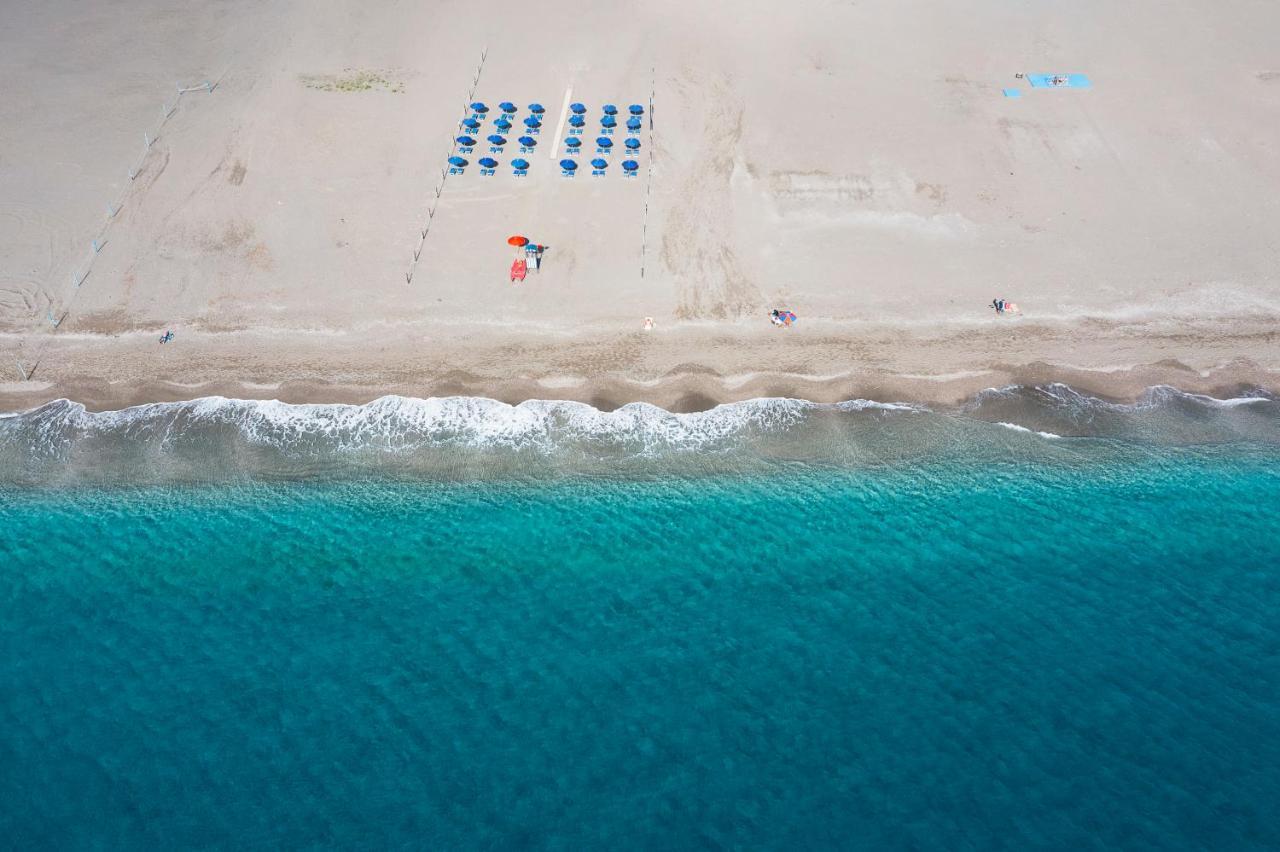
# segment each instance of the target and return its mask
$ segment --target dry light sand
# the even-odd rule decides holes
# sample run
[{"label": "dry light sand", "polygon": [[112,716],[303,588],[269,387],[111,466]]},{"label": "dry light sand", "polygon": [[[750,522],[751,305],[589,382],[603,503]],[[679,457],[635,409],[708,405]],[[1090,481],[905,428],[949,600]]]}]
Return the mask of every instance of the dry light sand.
[{"label": "dry light sand", "polygon": [[[96,407],[205,395],[358,401],[386,393],[583,399],[606,408],[641,398],[682,411],[749,396],[955,400],[989,385],[1058,380],[1114,397],[1163,381],[1192,391],[1280,385],[1280,5],[1270,0],[925,3],[911,0],[608,3],[332,2],[0,0],[0,409],[20,409],[63,395]],[[512,178],[506,154],[492,179],[472,168],[437,185],[483,49],[476,99],[545,104],[548,115],[528,179]],[[590,140],[603,103],[650,105],[637,179],[623,180],[615,153],[607,177],[562,178],[552,156],[567,90],[588,106]],[[519,287],[508,282],[512,232],[549,245],[544,269]],[[176,86],[208,81],[215,90],[184,93],[131,181],[128,173]],[[1031,90],[1018,73],[1085,72],[1092,89]],[[1020,303],[1022,318],[996,318],[987,305],[997,295]],[[766,319],[773,306],[800,314],[798,327],[774,330]]]}]

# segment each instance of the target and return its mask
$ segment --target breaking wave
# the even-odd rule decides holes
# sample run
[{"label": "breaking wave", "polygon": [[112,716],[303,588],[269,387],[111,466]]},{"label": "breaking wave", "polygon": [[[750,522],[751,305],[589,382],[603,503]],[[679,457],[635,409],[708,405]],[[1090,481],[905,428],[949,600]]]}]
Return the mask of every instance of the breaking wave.
[{"label": "breaking wave", "polygon": [[1246,442],[1280,445],[1280,399],[1261,390],[1225,400],[1155,386],[1131,404],[1112,403],[1057,384],[989,389],[954,409],[858,400],[830,405],[777,397],[724,404],[704,412],[679,414],[638,402],[607,412],[578,402],[533,400],[514,405],[479,397],[415,398],[387,396],[363,405],[293,404],[212,397],[95,413],[64,399],[0,420],[0,482],[207,480],[245,475],[291,477],[360,473],[457,477],[529,475],[544,470],[597,474],[675,470],[685,473],[749,470],[759,463],[813,462],[843,464],[893,463],[939,453],[974,452],[995,457],[1030,450],[1028,442],[1065,445],[1070,437],[1167,444]]}]

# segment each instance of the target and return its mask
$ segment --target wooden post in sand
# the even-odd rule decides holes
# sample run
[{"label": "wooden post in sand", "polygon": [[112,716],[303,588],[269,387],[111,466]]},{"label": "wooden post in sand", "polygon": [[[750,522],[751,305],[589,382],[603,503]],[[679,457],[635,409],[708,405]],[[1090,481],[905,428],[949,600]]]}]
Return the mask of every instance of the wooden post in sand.
[{"label": "wooden post in sand", "polygon": [[644,279],[645,273],[647,250],[647,221],[649,213],[649,204],[652,182],[654,152],[653,141],[653,114],[656,89],[656,68],[651,68],[651,93],[649,103],[649,143],[648,147],[649,165],[647,170],[645,208],[642,227],[642,247],[640,263],[640,277]]},{"label": "wooden post in sand", "polygon": [[[428,214],[426,223],[419,229],[420,235],[419,243],[413,253],[413,260],[409,269],[405,274],[406,284],[411,284],[427,236],[448,175],[448,169],[441,169],[439,181],[434,188],[434,200]],[[463,105],[464,118],[466,113],[470,111],[470,105],[474,100],[475,94],[487,56],[487,45],[481,51],[479,60]],[[456,141],[451,140],[448,152],[449,157],[453,157],[456,147]]]}]

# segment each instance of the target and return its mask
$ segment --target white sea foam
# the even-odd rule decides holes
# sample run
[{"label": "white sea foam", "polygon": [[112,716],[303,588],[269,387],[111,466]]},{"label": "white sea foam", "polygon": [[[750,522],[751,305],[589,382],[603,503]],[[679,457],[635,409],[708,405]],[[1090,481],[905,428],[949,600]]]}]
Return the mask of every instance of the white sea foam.
[{"label": "white sea foam", "polygon": [[96,413],[63,399],[24,413],[0,418],[0,477],[16,469],[44,479],[49,463],[74,462],[77,470],[113,465],[126,473],[170,459],[192,468],[268,464],[279,470],[306,470],[348,457],[358,462],[380,458],[391,464],[465,465],[479,458],[519,469],[530,454],[550,461],[607,465],[617,460],[714,455],[723,458],[818,456],[857,459],[865,454],[962,441],[971,433],[942,431],[969,420],[1049,439],[1070,435],[1185,443],[1244,440],[1280,443],[1280,400],[1261,392],[1223,400],[1164,387],[1151,388],[1136,403],[1111,403],[1059,385],[992,387],[944,418],[926,406],[859,399],[830,404],[783,398],[765,398],[729,403],[696,413],[674,413],[644,402],[605,412],[580,402],[533,400],[513,405],[482,397],[410,398],[389,395],[365,404],[301,404],[208,397]]},{"label": "white sea foam", "polygon": [[1033,430],[1018,424],[1003,421],[999,421],[998,425],[1017,432],[1032,434],[1048,439],[1060,439],[1060,435],[1050,432]]},{"label": "white sea foam", "polygon": [[234,429],[247,443],[297,452],[373,449],[404,451],[428,446],[527,449],[549,452],[579,444],[607,445],[637,453],[707,449],[735,443],[738,439],[784,432],[818,409],[916,411],[916,407],[859,400],[830,406],[792,399],[770,398],[724,404],[703,412],[677,414],[646,403],[631,403],[609,413],[580,402],[532,400],[513,405],[481,397],[413,398],[386,396],[363,405],[333,404],[302,404],[207,397],[185,402],[147,404],[116,411],[94,413],[65,399],[23,415],[47,448],[95,435],[112,434],[167,443],[192,433],[215,434],[222,427]]}]

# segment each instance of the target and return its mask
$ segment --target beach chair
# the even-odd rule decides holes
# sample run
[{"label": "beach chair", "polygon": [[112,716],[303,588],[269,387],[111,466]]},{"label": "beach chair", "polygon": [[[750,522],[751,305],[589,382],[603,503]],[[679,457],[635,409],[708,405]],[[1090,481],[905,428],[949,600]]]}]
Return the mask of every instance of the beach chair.
[{"label": "beach chair", "polygon": [[567,178],[571,178],[575,176],[577,170],[564,169],[562,168],[561,172],[563,176]]},{"label": "beach chair", "polygon": [[459,154],[470,154],[474,152],[474,148],[470,146],[461,146],[457,149]]},{"label": "beach chair", "polygon": [[496,174],[496,169],[492,168],[483,168],[483,166],[480,170],[480,174],[483,176],[492,176]]},{"label": "beach chair", "polygon": [[513,170],[513,176],[518,177],[527,177],[528,173],[527,169],[517,168]]},{"label": "beach chair", "polygon": [[451,166],[449,169],[449,175],[460,175],[464,174],[465,167],[461,167]]}]

